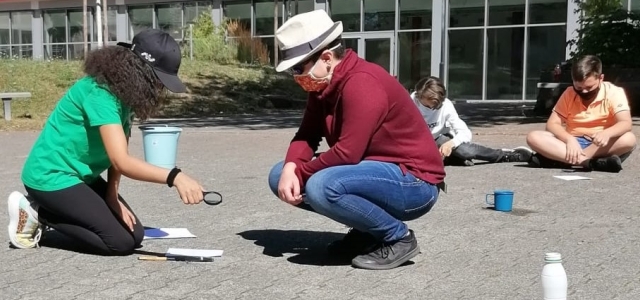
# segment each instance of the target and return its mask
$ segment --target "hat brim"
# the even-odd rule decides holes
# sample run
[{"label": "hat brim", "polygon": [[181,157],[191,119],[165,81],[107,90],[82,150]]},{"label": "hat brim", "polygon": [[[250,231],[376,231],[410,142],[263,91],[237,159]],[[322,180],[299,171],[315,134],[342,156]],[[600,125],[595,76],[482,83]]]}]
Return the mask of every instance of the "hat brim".
[{"label": "hat brim", "polygon": [[186,92],[186,87],[178,77],[178,76],[166,73],[156,69],[154,69],[154,72],[159,79],[165,87],[169,90],[174,93],[182,93]]},{"label": "hat brim", "polygon": [[120,46],[130,49],[132,48],[132,44],[131,43],[119,42],[118,41],[117,45]]},{"label": "hat brim", "polygon": [[308,58],[320,50],[324,48],[330,43],[336,39],[342,34],[343,30],[343,26],[341,21],[339,21],[334,23],[334,28],[332,32],[316,47],[306,54],[281,61],[276,67],[276,72],[281,72],[285,71],[289,69]]}]

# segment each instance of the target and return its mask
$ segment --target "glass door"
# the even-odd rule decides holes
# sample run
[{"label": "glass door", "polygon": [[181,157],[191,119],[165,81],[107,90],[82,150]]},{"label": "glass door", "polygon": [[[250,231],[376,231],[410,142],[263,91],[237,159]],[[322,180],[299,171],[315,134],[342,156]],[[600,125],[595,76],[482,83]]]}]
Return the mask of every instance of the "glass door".
[{"label": "glass door", "polygon": [[358,53],[358,56],[370,62],[376,63],[381,66],[391,74],[395,76],[395,41],[393,32],[385,33],[375,32],[377,33],[347,33],[343,34],[344,46],[352,49]]}]

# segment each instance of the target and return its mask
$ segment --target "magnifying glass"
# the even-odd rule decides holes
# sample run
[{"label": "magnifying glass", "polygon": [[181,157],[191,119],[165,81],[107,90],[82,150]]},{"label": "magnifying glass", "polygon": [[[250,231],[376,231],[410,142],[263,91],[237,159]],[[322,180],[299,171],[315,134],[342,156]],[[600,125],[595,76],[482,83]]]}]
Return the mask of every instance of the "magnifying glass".
[{"label": "magnifying glass", "polygon": [[213,206],[222,203],[222,196],[220,193],[213,191],[204,191],[203,194],[203,201],[207,204]]}]

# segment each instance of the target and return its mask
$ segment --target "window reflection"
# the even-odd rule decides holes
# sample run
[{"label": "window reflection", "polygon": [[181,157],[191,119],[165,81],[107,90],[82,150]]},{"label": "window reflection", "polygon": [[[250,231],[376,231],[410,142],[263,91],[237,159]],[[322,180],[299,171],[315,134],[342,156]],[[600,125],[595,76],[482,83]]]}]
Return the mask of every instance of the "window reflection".
[{"label": "window reflection", "polygon": [[143,6],[128,6],[129,32],[129,41],[137,34],[145,29],[154,28],[153,19],[153,5],[147,5]]},{"label": "window reflection", "polygon": [[567,19],[567,0],[529,0],[529,23],[533,24],[548,23],[565,23]]},{"label": "window reflection", "polygon": [[482,99],[482,90],[483,84],[482,80],[483,68],[483,29],[472,29],[470,30],[449,30],[449,54],[448,93],[451,99]]},{"label": "window reflection", "polygon": [[184,25],[187,26],[188,22],[191,22],[197,19],[201,14],[210,10],[211,8],[211,3],[206,1],[192,1],[184,3]]},{"label": "window reflection", "polygon": [[225,18],[232,20],[239,21],[240,25],[249,30],[251,29],[251,3],[238,3],[232,2],[230,3],[223,3],[223,10]]},{"label": "window reflection", "polygon": [[432,0],[400,0],[399,7],[400,11],[399,16],[400,29],[427,29],[432,27],[432,6],[433,8]]},{"label": "window reflection", "polygon": [[364,0],[364,31],[372,31],[393,30],[395,27],[395,1],[381,0]]},{"label": "window reflection", "polygon": [[329,0],[330,8],[330,15],[333,21],[342,21],[344,30],[346,32],[359,32],[361,28],[360,27],[360,0]]},{"label": "window reflection", "polygon": [[635,12],[640,13],[640,0],[630,0],[630,10]]},{"label": "window reflection", "polygon": [[486,99],[508,99],[510,100],[522,99],[522,93],[523,85],[522,81],[523,73],[524,27],[517,28],[507,28],[489,29],[487,32],[488,39],[487,60],[487,78]]},{"label": "window reflection", "polygon": [[420,79],[431,75],[431,32],[427,31],[421,32],[402,32],[398,34],[398,43],[399,47],[398,60],[398,78],[403,85],[408,89],[412,89],[413,87]]},{"label": "window reflection", "polygon": [[507,1],[501,0],[488,0],[489,8],[489,22],[488,22],[490,26],[497,25],[516,25],[525,23],[525,0],[511,0]]},{"label": "window reflection", "polygon": [[156,5],[157,17],[157,28],[169,33],[173,38],[178,39],[182,39],[182,3],[175,3],[173,4],[168,4]]},{"label": "window reflection", "polygon": [[449,14],[450,16],[449,27],[461,27],[480,26],[484,26],[485,6],[484,7],[485,0],[450,0],[450,10]]},{"label": "window reflection", "polygon": [[11,16],[12,39],[11,44],[32,44],[32,12],[12,12]]},{"label": "window reflection", "polygon": [[[255,0],[255,35],[273,35],[275,31],[274,28],[274,1],[270,0]],[[278,22],[277,26],[282,25],[283,9],[282,1],[278,1]]]},{"label": "window reflection", "polygon": [[[287,3],[285,7],[287,11],[287,17],[289,18],[297,14],[314,11],[315,7],[314,0],[299,0],[297,1],[287,1]],[[297,11],[296,8],[296,3],[297,5]]]},{"label": "window reflection", "polygon": [[527,68],[526,95],[528,99],[536,99],[537,91],[537,83],[540,79],[541,72],[551,70],[557,64],[564,61],[566,49],[565,44],[561,42],[566,38],[566,25],[556,26],[532,27],[529,28],[527,60]]}]

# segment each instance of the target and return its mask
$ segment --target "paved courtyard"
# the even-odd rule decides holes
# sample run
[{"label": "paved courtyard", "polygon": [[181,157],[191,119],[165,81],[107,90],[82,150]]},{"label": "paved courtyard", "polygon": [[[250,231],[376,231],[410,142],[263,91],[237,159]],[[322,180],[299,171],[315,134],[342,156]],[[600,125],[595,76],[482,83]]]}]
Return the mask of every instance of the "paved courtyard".
[{"label": "paved courtyard", "polygon": [[[447,167],[448,194],[442,194],[432,211],[422,218],[409,223],[416,233],[422,252],[411,264],[389,271],[366,271],[352,268],[348,262],[332,260],[323,254],[325,244],[346,234],[347,229],[325,218],[284,204],[268,191],[266,177],[272,164],[283,158],[285,150],[299,120],[297,115],[285,113],[260,117],[217,118],[179,123],[185,128],[180,138],[178,165],[206,187],[222,192],[226,202],[216,207],[182,205],[176,191],[165,186],[124,180],[121,191],[146,226],[185,227],[199,237],[192,239],[144,241],[142,251],[163,252],[172,247],[225,250],[223,257],[211,263],[155,262],[137,261],[137,255],[126,257],[102,257],[79,253],[74,243],[54,232],[46,232],[39,249],[17,250],[9,249],[6,229],[1,229],[0,238],[5,241],[0,268],[0,299],[542,299],[541,275],[545,252],[561,252],[568,277],[570,299],[640,299],[640,206],[638,202],[638,179],[640,160],[634,152],[620,174],[580,173],[593,180],[563,181],[552,176],[565,174],[559,170],[531,169],[515,164],[478,165],[470,168]],[[19,182],[20,169],[38,132],[0,132],[0,194],[4,199],[13,190],[25,191]],[[522,145],[527,131],[545,126],[517,116],[489,122],[472,121],[475,141],[494,147],[512,147]],[[485,208],[485,195],[498,187],[515,190],[514,212],[502,213]],[[135,129],[130,148],[132,154],[142,158],[141,133]],[[6,204],[0,205],[0,224],[7,225]]]}]

